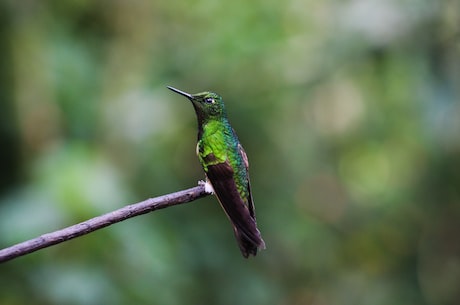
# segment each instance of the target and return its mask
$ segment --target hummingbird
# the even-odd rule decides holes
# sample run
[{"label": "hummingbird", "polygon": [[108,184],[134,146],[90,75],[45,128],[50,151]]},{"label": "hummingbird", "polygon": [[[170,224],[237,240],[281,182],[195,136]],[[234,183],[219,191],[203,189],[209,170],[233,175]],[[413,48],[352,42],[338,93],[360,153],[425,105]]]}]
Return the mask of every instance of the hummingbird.
[{"label": "hummingbird", "polygon": [[233,226],[235,236],[242,254],[246,258],[257,253],[258,249],[265,249],[265,244],[257,227],[255,213],[255,209],[251,192],[248,168],[248,158],[234,130],[229,122],[222,97],[213,92],[203,92],[195,94],[190,94],[169,86],[167,88],[189,99],[194,107],[198,123],[198,134],[196,152],[206,176],[206,185],[210,184],[212,187],[211,191],[215,194],[219,202]]}]

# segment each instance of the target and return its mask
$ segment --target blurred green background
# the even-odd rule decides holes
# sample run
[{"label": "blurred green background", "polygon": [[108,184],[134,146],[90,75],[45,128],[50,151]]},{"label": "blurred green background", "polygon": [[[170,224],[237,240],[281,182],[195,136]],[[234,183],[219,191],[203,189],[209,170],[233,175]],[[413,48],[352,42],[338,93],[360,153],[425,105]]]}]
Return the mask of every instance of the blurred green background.
[{"label": "blurred green background", "polygon": [[24,1],[0,0],[0,244],[2,248],[145,199],[195,186],[204,177],[195,154],[196,118],[190,103],[166,89],[167,84],[192,93],[211,90],[223,95],[231,121],[248,153],[259,226],[268,247],[256,257],[245,261],[240,254],[229,223],[214,197],[141,216],[85,236],[0,265],[0,301],[1,305],[32,304],[294,304],[335,305],[460,304],[460,2],[423,0],[275,1],[99,1],[79,0],[57,1]]}]

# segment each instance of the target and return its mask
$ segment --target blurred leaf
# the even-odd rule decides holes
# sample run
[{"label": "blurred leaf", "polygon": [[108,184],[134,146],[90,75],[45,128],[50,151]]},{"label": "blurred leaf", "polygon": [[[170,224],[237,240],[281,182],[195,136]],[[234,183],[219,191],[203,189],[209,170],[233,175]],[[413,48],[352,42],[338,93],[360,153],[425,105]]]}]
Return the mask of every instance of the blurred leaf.
[{"label": "blurred leaf", "polygon": [[0,134],[3,164],[0,173],[0,245],[5,246],[93,217],[126,204],[189,187],[205,177],[195,156],[196,124],[192,105],[175,100],[164,86],[172,85],[194,93],[210,89],[223,95],[229,117],[249,156],[252,186],[258,221],[268,248],[252,260],[241,258],[228,220],[214,197],[136,218],[64,244],[41,251],[2,265],[0,275],[0,304],[22,304],[146,304],[457,304],[458,260],[454,234],[460,214],[460,136],[460,66],[458,41],[459,5],[454,1],[384,1],[380,0],[322,1],[240,1],[232,2],[100,1],[74,1],[0,2],[1,89]]}]

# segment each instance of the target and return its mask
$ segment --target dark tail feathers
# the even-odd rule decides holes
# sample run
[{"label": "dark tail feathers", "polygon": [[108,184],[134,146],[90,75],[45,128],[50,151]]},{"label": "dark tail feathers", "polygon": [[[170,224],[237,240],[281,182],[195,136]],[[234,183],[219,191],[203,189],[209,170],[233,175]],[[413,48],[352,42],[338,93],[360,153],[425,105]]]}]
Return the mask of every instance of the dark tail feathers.
[{"label": "dark tail feathers", "polygon": [[249,237],[248,235],[234,227],[234,232],[240,248],[242,255],[246,258],[248,258],[250,254],[251,255],[256,256],[258,250],[261,249],[265,249],[265,243],[261,236],[260,232],[256,229],[258,233],[254,234],[250,234],[254,236]]}]

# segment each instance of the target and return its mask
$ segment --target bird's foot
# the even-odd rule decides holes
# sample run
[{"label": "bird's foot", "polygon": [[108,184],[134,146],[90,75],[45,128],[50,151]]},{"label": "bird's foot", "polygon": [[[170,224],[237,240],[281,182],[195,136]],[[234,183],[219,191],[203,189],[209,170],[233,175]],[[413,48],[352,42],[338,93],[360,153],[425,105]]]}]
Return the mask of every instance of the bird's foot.
[{"label": "bird's foot", "polygon": [[205,192],[210,194],[214,194],[214,190],[210,182],[207,179],[206,181],[200,180],[199,182],[198,180],[198,185],[203,185],[205,188]]}]

